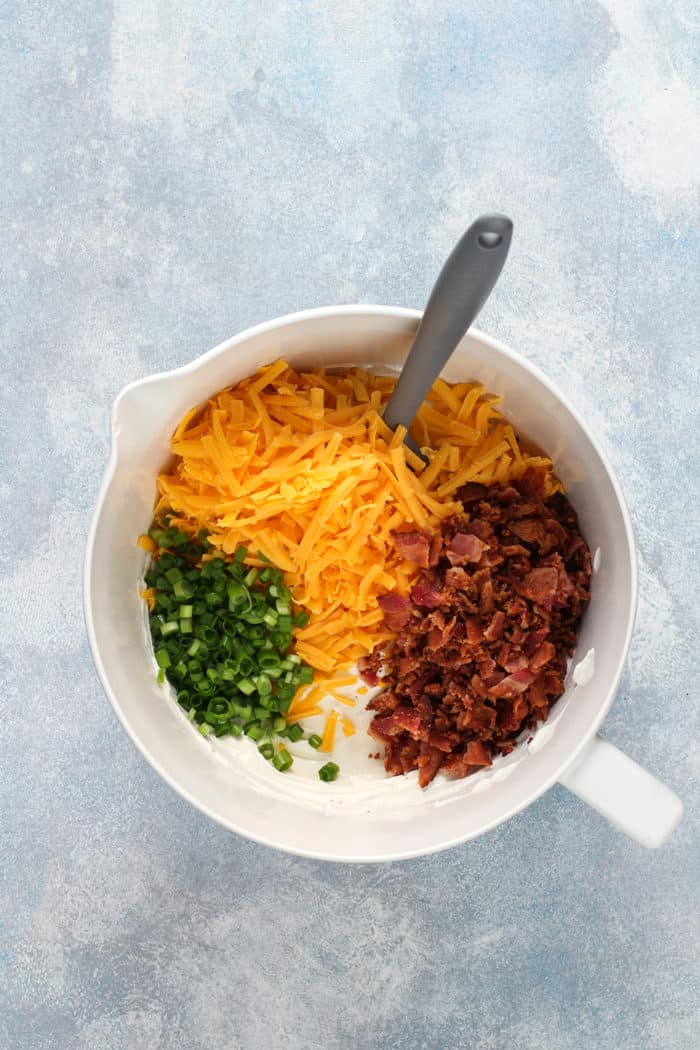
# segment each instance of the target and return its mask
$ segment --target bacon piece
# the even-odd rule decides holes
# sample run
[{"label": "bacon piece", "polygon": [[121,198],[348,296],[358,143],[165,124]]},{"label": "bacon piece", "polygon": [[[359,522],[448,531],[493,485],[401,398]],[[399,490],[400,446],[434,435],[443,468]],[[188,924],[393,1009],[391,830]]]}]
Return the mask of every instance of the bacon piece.
[{"label": "bacon piece", "polygon": [[370,655],[361,657],[357,665],[360,676],[365,683],[371,687],[375,687],[379,684],[378,671],[378,663],[374,653]]},{"label": "bacon piece", "polygon": [[444,599],[442,590],[438,586],[428,583],[418,583],[411,589],[411,599],[414,604],[426,608],[438,608],[442,603]]},{"label": "bacon piece", "polygon": [[507,672],[511,673],[528,668],[529,664],[527,656],[523,652],[519,653],[512,653],[502,665]]},{"label": "bacon piece", "polygon": [[399,706],[393,713],[391,717],[399,728],[410,734],[413,738],[417,739],[424,733],[424,728],[422,720],[415,709],[404,706]]},{"label": "bacon piece", "polygon": [[559,575],[557,569],[551,566],[532,569],[522,581],[514,582],[513,586],[518,593],[547,609],[551,609],[555,599],[559,582]]},{"label": "bacon piece", "polygon": [[509,527],[511,532],[525,543],[538,547],[544,555],[555,548],[566,549],[568,534],[562,525],[557,521],[551,518],[527,518],[512,522]]},{"label": "bacon piece", "polygon": [[408,692],[411,698],[414,700],[423,693],[432,676],[431,670],[426,670],[415,678],[408,686]]},{"label": "bacon piece", "polygon": [[528,667],[532,672],[537,671],[550,661],[554,656],[556,651],[554,645],[550,642],[544,642],[534,653],[530,658]]},{"label": "bacon piece", "polygon": [[464,753],[464,758],[470,765],[481,766],[487,766],[492,764],[491,754],[488,748],[480,740],[474,740],[469,742]]},{"label": "bacon piece", "polygon": [[525,691],[534,680],[535,676],[527,669],[522,669],[514,672],[508,675],[489,689],[489,693],[494,697],[508,697]]},{"label": "bacon piece", "polygon": [[428,561],[429,567],[433,567],[438,564],[443,547],[442,535],[437,531],[432,537],[430,543]]},{"label": "bacon piece", "polygon": [[466,638],[469,645],[474,646],[481,644],[484,638],[484,635],[479,618],[474,616],[467,618],[465,622],[466,628]]},{"label": "bacon piece", "polygon": [[428,569],[431,538],[430,534],[423,530],[414,530],[410,531],[396,531],[392,533],[394,545],[397,552],[403,559],[413,561],[422,568]]},{"label": "bacon piece", "polygon": [[452,538],[446,550],[447,557],[453,567],[471,563],[479,563],[484,551],[488,549],[488,544],[473,534],[458,531]]},{"label": "bacon piece", "polygon": [[546,530],[545,523],[540,519],[525,518],[521,520],[510,523],[509,529],[514,535],[525,543],[540,546],[546,545]]},{"label": "bacon piece", "polygon": [[433,627],[429,632],[427,640],[427,644],[430,649],[434,651],[440,650],[444,644],[444,628],[438,627]]},{"label": "bacon piece", "polygon": [[[544,690],[542,676],[537,675],[529,690],[528,695],[532,711],[538,720],[546,718],[549,707],[549,702]],[[563,693],[563,679],[561,684]]]},{"label": "bacon piece", "polygon": [[480,485],[476,483],[468,483],[457,490],[457,497],[465,507],[470,504],[485,498],[488,491],[485,486]]},{"label": "bacon piece", "polygon": [[497,715],[496,710],[483,703],[477,703],[468,714],[468,719],[466,723],[469,727],[481,735],[489,735],[494,729],[496,725]]},{"label": "bacon piece", "polygon": [[529,633],[525,637],[521,644],[526,655],[532,656],[534,653],[546,639],[549,632],[547,628],[543,628]]},{"label": "bacon piece", "polygon": [[475,740],[469,742],[463,753],[456,753],[450,756],[443,764],[441,769],[449,777],[457,779],[462,778],[471,773],[474,767],[484,767],[492,764],[491,754],[483,742]]},{"label": "bacon piece", "polygon": [[498,718],[498,722],[499,734],[513,734],[519,732],[522,724],[528,712],[528,704],[524,697],[518,696],[513,699],[506,701]]},{"label": "bacon piece", "polygon": [[455,745],[459,743],[460,739],[460,734],[435,731],[431,731],[428,736],[428,743],[439,750],[448,753],[454,749]]},{"label": "bacon piece", "polygon": [[402,746],[399,755],[399,759],[401,764],[402,772],[407,773],[415,769],[420,753],[420,742],[409,738]]},{"label": "bacon piece", "polygon": [[545,467],[528,467],[520,481],[518,486],[521,492],[529,496],[539,499],[543,499],[547,471]]},{"label": "bacon piece", "polygon": [[483,541],[488,541],[493,534],[493,531],[488,521],[477,518],[460,526],[461,531],[475,536],[479,538]]},{"label": "bacon piece", "polygon": [[420,754],[418,758],[418,782],[420,787],[425,787],[433,780],[439,769],[444,759],[444,752],[436,748],[425,742],[421,743]]},{"label": "bacon piece", "polygon": [[506,615],[502,610],[498,610],[494,614],[488,626],[484,632],[484,639],[488,642],[499,640],[503,635],[504,628],[506,624]]},{"label": "bacon piece", "polygon": [[485,681],[491,677],[497,670],[495,662],[488,651],[482,648],[474,655],[473,659],[477,666],[481,678]]},{"label": "bacon piece", "polygon": [[384,615],[384,621],[389,630],[398,631],[405,627],[410,618],[411,612],[411,606],[408,599],[395,593],[388,594],[379,596],[378,603]]},{"label": "bacon piece", "polygon": [[399,673],[402,678],[407,678],[414,672],[419,670],[422,665],[422,661],[419,655],[412,654],[400,657],[399,666]]},{"label": "bacon piece", "polygon": [[479,610],[481,614],[486,614],[494,611],[494,591],[492,579],[489,577],[482,581],[479,598]]},{"label": "bacon piece", "polygon": [[402,732],[406,732],[414,738],[418,738],[423,730],[422,720],[416,711],[412,708],[403,705],[398,707],[389,715],[385,717],[375,717],[370,724],[369,733],[379,739],[391,738]]},{"label": "bacon piece", "polygon": [[393,712],[400,703],[399,698],[393,690],[389,689],[383,689],[367,703],[367,709],[375,711],[381,715],[387,715]]},{"label": "bacon piece", "polygon": [[456,590],[468,590],[471,584],[471,578],[462,567],[452,567],[445,572],[445,581],[448,586]]}]

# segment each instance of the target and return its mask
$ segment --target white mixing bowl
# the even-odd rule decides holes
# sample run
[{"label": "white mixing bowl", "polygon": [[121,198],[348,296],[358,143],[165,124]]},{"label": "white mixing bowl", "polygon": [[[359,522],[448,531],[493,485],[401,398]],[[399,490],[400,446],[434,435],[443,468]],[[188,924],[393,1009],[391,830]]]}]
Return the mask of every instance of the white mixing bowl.
[{"label": "white mixing bowl", "polygon": [[490,768],[457,783],[441,778],[423,792],[408,778],[349,777],[327,785],[277,774],[257,753],[251,741],[208,741],[194,731],[164,687],[158,687],[139,585],[145,558],[134,540],[151,525],[156,476],[169,459],[169,439],[184,411],[281,356],[297,367],[357,365],[383,371],[400,369],[421,315],[406,309],[361,306],[323,308],[283,317],[237,335],[181,369],[135,382],[119,395],[113,409],[111,454],[90,530],[85,563],[84,598],[89,640],[102,684],[126,732],[151,765],[182,796],[224,826],[254,840],[301,855],[341,861],[383,861],[427,854],[468,840],[512,817],[559,780],[646,846],[660,846],[679,821],[683,806],[673,793],[596,734],[612,702],[630,643],[637,598],[637,577],[633,534],[619,485],[601,449],[578,414],[544,376],[518,354],[475,330],[464,338],[442,375],[449,381],[476,380],[503,397],[503,411],[519,431],[549,453],[575,507],[595,561],[591,603],[584,619],[565,693],[532,738]]}]

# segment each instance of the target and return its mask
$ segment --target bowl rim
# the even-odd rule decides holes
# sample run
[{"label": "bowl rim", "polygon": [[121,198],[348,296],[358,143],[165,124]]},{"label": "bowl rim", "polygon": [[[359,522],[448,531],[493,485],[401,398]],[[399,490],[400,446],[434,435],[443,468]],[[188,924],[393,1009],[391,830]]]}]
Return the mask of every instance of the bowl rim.
[{"label": "bowl rim", "polygon": [[630,515],[619,481],[604,449],[581,415],[565,395],[539,368],[518,352],[473,325],[467,332],[470,336],[513,361],[546,387],[573,418],[588,439],[606,472],[617,501],[624,527],[630,579],[630,597],[624,639],[605,700],[576,745],[557,769],[545,777],[506,812],[485,822],[478,831],[458,834],[439,844],[378,854],[352,856],[284,844],[243,827],[203,803],[166,771],[133,730],[113,690],[101,656],[93,619],[91,597],[93,548],[105,500],[117,468],[120,406],[133,390],[194,373],[209,361],[258,336],[307,321],[344,316],[372,316],[419,322],[423,311],[399,306],[348,304],[311,308],[286,314],[244,329],[177,368],[147,375],[124,386],[116,396],[111,408],[109,454],[88,529],[83,564],[83,613],[92,657],[104,692],[119,722],[136,749],[172,790],[217,824],[249,840],[285,853],[309,859],[356,864],[389,862],[412,859],[441,852],[477,838],[517,815],[549,790],[578,759],[607,716],[617,691],[631,643],[638,602],[638,570],[636,545]]}]

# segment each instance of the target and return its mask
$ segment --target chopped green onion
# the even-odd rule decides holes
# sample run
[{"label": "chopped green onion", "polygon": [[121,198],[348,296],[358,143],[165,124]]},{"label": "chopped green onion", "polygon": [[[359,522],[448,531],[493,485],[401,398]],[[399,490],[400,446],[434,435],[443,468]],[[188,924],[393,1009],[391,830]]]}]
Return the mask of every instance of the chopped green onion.
[{"label": "chopped green onion", "polygon": [[262,756],[268,760],[273,759],[274,753],[274,746],[269,742],[265,742],[259,746],[258,750]]},{"label": "chopped green onion", "polygon": [[251,602],[250,593],[244,585],[236,581],[232,581],[227,586],[227,593],[229,608],[233,613],[244,606],[251,608]]},{"label": "chopped green onion", "polygon": [[[176,599],[186,601],[193,597],[194,593],[194,589],[192,585],[185,580],[180,579],[175,582],[173,588],[173,593]],[[169,570],[172,572],[178,570]]]},{"label": "chopped green onion", "polygon": [[278,771],[283,772],[287,771],[293,765],[293,758],[289,752],[283,747],[278,753],[273,756],[272,761],[273,764]]},{"label": "chopped green onion", "polygon": [[262,652],[258,658],[259,666],[264,669],[274,668],[280,666],[279,658],[276,654],[267,652]]},{"label": "chopped green onion", "polygon": [[313,749],[317,750],[321,747],[322,743],[322,737],[317,734],[311,734],[308,738],[308,743]]},{"label": "chopped green onion", "polygon": [[318,770],[318,774],[320,779],[325,782],[331,782],[336,780],[339,773],[339,767],[336,763],[328,762]]},{"label": "chopped green onion", "polygon": [[283,772],[292,762],[285,749],[275,754],[273,736],[297,741],[305,736],[299,722],[287,727],[285,715],[300,684],[313,682],[314,671],[291,649],[293,629],[304,615],[300,609],[292,618],[292,598],[281,573],[265,555],[258,555],[266,564],[262,570],[243,565],[249,551],[241,545],[230,560],[208,542],[206,529],[192,536],[173,525],[150,531],[159,548],[143,579],[155,590],[155,603],[149,617],[160,682],[174,683],[176,699],[203,736],[247,735],[260,744],[263,752]]},{"label": "chopped green onion", "polygon": [[269,696],[272,692],[272,684],[268,676],[263,675],[259,675],[256,681],[256,684],[258,693],[260,697]]}]

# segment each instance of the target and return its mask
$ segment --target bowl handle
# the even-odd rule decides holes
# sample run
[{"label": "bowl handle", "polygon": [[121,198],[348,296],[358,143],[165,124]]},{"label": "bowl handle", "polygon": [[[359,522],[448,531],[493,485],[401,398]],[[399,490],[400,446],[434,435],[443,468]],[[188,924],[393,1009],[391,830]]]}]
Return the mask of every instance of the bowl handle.
[{"label": "bowl handle", "polygon": [[679,823],[683,812],[683,804],[675,793],[608,741],[596,735],[573,764],[559,780],[565,787],[601,814],[616,827],[646,847],[657,848],[667,840]]}]

